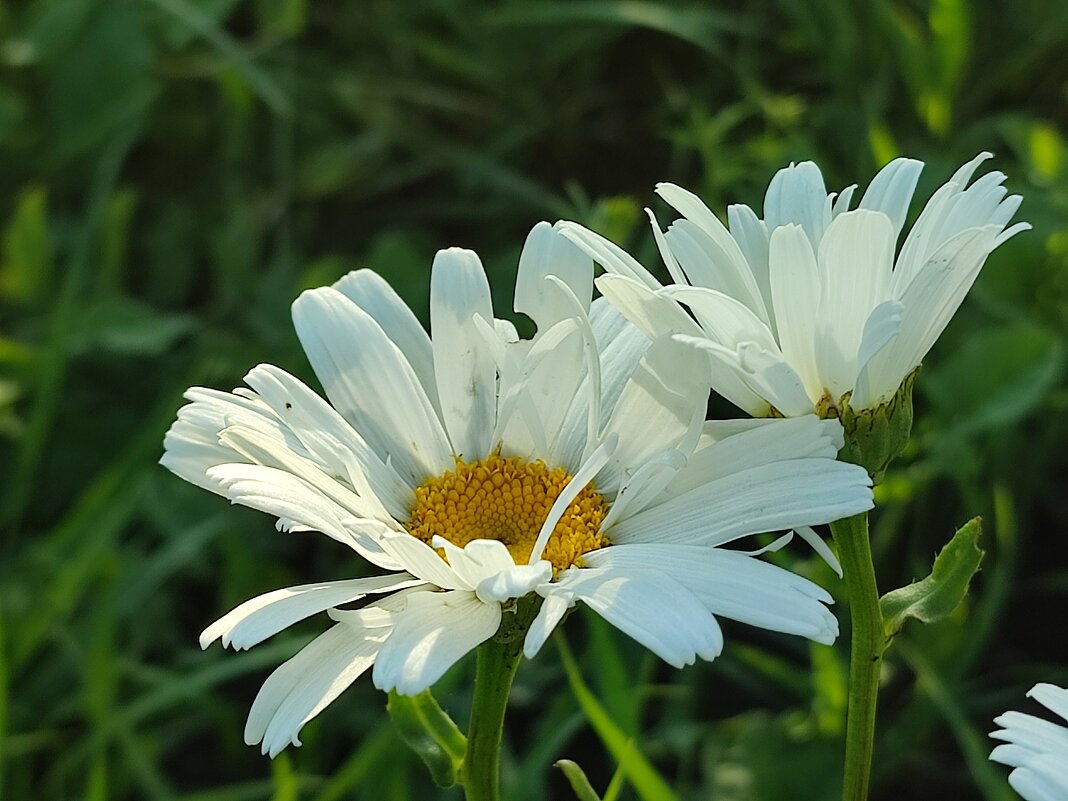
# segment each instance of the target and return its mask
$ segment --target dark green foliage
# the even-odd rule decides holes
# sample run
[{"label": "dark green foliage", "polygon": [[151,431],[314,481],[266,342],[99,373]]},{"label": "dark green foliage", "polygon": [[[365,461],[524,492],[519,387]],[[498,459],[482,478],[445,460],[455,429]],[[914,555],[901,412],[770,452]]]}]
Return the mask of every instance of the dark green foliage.
[{"label": "dark green foliage", "polygon": [[[875,782],[875,798],[1000,798],[1008,791],[982,755],[991,720],[1038,680],[1068,683],[1068,644],[1059,633],[1068,605],[1068,399],[1063,368],[1068,317],[1068,4],[1054,0],[873,0],[757,0],[749,4],[586,0],[564,3],[362,0],[32,0],[0,6],[0,796],[21,799],[403,799],[443,797],[388,722],[385,697],[362,679],[303,731],[304,745],[271,762],[241,742],[244,717],[262,679],[326,624],[313,619],[243,654],[197,650],[197,632],[242,599],[283,585],[359,575],[364,567],[322,536],[276,533],[271,520],[189,486],[157,466],[163,433],[191,383],[230,389],[258,361],[274,362],[315,384],[289,325],[288,305],[301,290],[369,265],[387,277],[425,319],[429,264],[439,246],[475,247],[492,275],[498,315],[508,315],[516,258],[525,234],[537,220],[570,216],[615,238],[653,265],[658,260],[640,208],[649,204],[668,222],[651,189],[661,179],[692,186],[718,211],[729,201],[756,204],[773,172],[791,159],[816,158],[833,188],[861,181],[898,153],[926,159],[921,198],[981,149],[992,149],[1035,229],[995,252],[968,301],[927,359],[916,386],[913,440],[882,483],[872,537],[883,592],[925,575],[948,533],[976,514],[985,518],[983,571],[948,620],[902,630],[887,661]],[[727,647],[717,662],[674,672],[580,611],[567,624],[577,663],[613,730],[665,776],[682,799],[833,799],[839,762],[844,653],[726,623]],[[507,798],[532,801],[571,792],[553,761],[575,759],[597,789],[611,786],[617,763],[587,728],[553,647],[520,670],[510,711],[503,773]],[[470,659],[444,678],[435,695],[457,720],[467,719]],[[774,555],[841,595],[838,580],[799,547]]]}]

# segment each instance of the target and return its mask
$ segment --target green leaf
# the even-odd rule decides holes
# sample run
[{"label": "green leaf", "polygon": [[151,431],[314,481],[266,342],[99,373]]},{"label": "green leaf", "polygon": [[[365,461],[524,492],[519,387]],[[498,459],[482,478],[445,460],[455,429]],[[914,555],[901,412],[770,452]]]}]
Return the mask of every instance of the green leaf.
[{"label": "green leaf", "polygon": [[554,763],[565,775],[576,795],[580,801],[602,801],[599,797],[579,765],[572,760],[562,759]]},{"label": "green leaf", "polygon": [[52,282],[53,260],[53,247],[48,227],[46,192],[41,186],[29,186],[20,193],[12,217],[4,229],[2,244],[2,261],[0,265],[0,295],[24,302],[29,302],[41,298]]},{"label": "green leaf", "polygon": [[466,738],[451,718],[437,703],[430,691],[426,690],[415,696],[405,696],[390,692],[387,709],[402,738],[425,763],[435,783],[442,788],[450,787],[458,783],[467,745]]},{"label": "green leaf", "polygon": [[562,661],[572,692],[595,732],[612,755],[616,759],[637,793],[645,801],[677,801],[677,797],[671,788],[618,725],[613,721],[585,683],[563,635],[558,632],[556,639]]},{"label": "green leaf", "polygon": [[984,553],[978,546],[981,530],[981,519],[976,517],[959,529],[951,540],[936,557],[931,574],[922,580],[888,593],[880,599],[880,607],[884,621],[884,629],[888,639],[898,632],[909,617],[925,623],[937,622],[949,616],[965,596],[972,578],[978,570]]}]

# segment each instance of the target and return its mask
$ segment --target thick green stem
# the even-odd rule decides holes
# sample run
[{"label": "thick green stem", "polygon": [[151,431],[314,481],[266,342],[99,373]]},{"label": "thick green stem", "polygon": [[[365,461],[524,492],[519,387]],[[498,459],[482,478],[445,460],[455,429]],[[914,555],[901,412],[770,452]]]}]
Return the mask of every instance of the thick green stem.
[{"label": "thick green stem", "polygon": [[498,634],[478,647],[476,654],[476,671],[466,752],[463,768],[463,785],[467,801],[500,801],[499,765],[504,719],[511,686],[520,661],[524,636],[540,605],[540,598],[521,598],[515,613],[506,613]]},{"label": "thick green stem", "polygon": [[870,546],[867,515],[862,514],[832,523],[831,528],[843,569],[851,621],[851,640],[843,796],[843,801],[866,801],[872,760],[879,679],[886,643]]}]

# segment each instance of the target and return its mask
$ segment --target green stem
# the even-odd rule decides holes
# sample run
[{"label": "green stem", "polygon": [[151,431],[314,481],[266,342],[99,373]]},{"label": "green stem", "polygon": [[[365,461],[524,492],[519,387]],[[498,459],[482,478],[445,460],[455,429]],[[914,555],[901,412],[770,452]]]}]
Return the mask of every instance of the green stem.
[{"label": "green stem", "polygon": [[873,749],[879,679],[886,643],[870,546],[867,514],[862,514],[832,523],[831,528],[843,569],[851,622],[851,639],[843,797],[843,801],[867,801]]},{"label": "green stem", "polygon": [[476,672],[467,741],[467,747],[463,768],[463,785],[467,801],[500,801],[499,765],[504,719],[511,686],[520,661],[524,636],[539,608],[541,599],[536,597],[520,599],[515,613],[505,613],[499,633],[479,646],[476,652]]}]

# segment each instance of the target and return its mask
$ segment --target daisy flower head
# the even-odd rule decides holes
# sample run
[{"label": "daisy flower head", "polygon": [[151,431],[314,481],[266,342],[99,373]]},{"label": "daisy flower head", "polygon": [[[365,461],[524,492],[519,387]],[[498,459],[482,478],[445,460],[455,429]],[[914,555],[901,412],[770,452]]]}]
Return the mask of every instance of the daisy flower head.
[{"label": "daisy flower head", "polygon": [[902,158],[892,161],[877,174],[853,210],[854,186],[829,194],[818,166],[808,161],[779,170],[768,185],[762,219],[746,204],[728,207],[726,227],[696,195],[671,183],[658,184],[656,193],[683,216],[663,232],[650,211],[658,248],[674,283],[664,288],[645,268],[616,246],[571,222],[562,231],[591,254],[610,273],[597,281],[600,289],[628,318],[652,336],[670,332],[708,353],[713,365],[711,381],[718,393],[754,416],[794,416],[813,413],[844,419],[849,441],[853,416],[904,409],[898,422],[906,441],[911,420],[911,377],[965,297],[990,252],[1029,225],[1009,223],[1021,203],[1020,195],[1007,196],[1004,173],[990,172],[972,180],[989,153],[982,153],[961,168],[933,194],[898,247],[923,162]]},{"label": "daisy flower head", "polygon": [[[994,720],[1001,728],[990,734],[992,738],[1003,742],[992,751],[990,759],[1013,768],[1009,776],[1009,784],[1027,801],[1063,801],[1068,798],[1068,726],[1017,711],[1008,711]],[[1064,721],[1068,723],[1068,690],[1048,683],[1041,683],[1034,686],[1027,694]]]},{"label": "daisy flower head", "polygon": [[380,689],[410,696],[428,688],[465,654],[495,635],[520,602],[540,605],[522,644],[527,657],[535,655],[567,610],[580,601],[676,667],[717,656],[723,644],[717,615],[827,643],[837,635],[828,593],[809,581],[757,558],[757,554],[721,547],[749,534],[792,529],[827,553],[808,528],[871,508],[870,480],[861,469],[834,460],[842,441],[840,424],[815,418],[704,423],[708,389],[699,352],[665,337],[653,342],[602,299],[591,303],[593,266],[588,256],[544,222],[531,231],[520,258],[513,308],[537,323],[536,337],[520,340],[513,325],[494,318],[486,275],[475,253],[455,248],[438,252],[431,272],[430,337],[387,282],[370,270],[354,271],[332,286],[304,292],[293,305],[293,323],[328,401],[277,366],[257,365],[233,393],[193,387],[166,437],[163,464],[181,477],[239,503],[274,515],[283,531],[320,531],[371,564],[381,575],[285,588],[248,600],[204,630],[200,641],[248,649],[297,621],[325,611],[334,624],[268,678],[253,703],[244,737],[273,756],[298,738],[299,730],[366,670]]}]

